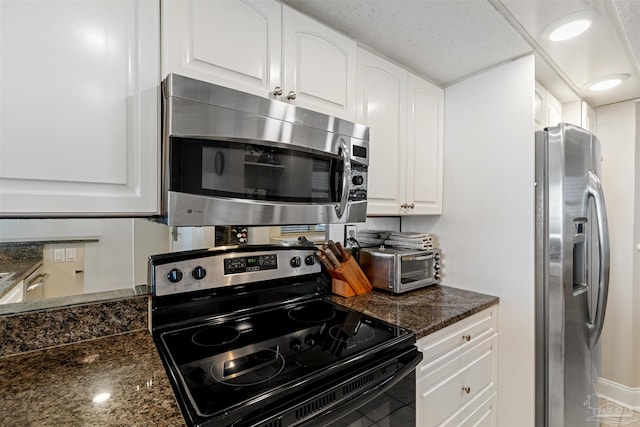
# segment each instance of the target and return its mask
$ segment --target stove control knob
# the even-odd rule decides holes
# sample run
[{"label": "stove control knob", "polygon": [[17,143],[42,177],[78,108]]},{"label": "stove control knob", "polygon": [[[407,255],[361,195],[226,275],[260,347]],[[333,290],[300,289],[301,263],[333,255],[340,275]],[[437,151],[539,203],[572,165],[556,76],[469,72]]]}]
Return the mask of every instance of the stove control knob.
[{"label": "stove control knob", "polygon": [[167,275],[167,279],[172,283],[177,283],[181,281],[183,277],[183,274],[181,270],[177,268],[172,268]]},{"label": "stove control knob", "polygon": [[294,351],[298,352],[300,351],[302,347],[302,343],[297,339],[293,339],[290,344],[290,349]]},{"label": "stove control knob", "polygon": [[301,266],[301,258],[298,256],[294,256],[296,257],[291,258],[290,263],[291,266],[295,268]]},{"label": "stove control knob", "polygon": [[192,271],[192,277],[197,280],[201,280],[205,277],[207,272],[205,268],[201,266],[196,266]]},{"label": "stove control knob", "polygon": [[310,255],[306,257],[305,258],[305,264],[309,266],[311,266],[315,264],[315,259],[314,255]]},{"label": "stove control knob", "polygon": [[317,343],[316,337],[313,335],[307,335],[305,338],[305,343],[312,347],[316,345]]}]

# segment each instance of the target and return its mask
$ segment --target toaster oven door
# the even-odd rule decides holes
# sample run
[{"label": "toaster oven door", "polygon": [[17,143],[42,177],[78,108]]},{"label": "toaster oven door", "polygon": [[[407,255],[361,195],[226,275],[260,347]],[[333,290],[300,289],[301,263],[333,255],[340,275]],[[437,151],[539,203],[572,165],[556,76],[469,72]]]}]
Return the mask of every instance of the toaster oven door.
[{"label": "toaster oven door", "polygon": [[416,252],[409,254],[399,256],[399,265],[398,272],[399,276],[397,281],[399,288],[399,292],[404,292],[436,283],[434,266],[435,262],[434,253],[429,250],[424,252]]}]

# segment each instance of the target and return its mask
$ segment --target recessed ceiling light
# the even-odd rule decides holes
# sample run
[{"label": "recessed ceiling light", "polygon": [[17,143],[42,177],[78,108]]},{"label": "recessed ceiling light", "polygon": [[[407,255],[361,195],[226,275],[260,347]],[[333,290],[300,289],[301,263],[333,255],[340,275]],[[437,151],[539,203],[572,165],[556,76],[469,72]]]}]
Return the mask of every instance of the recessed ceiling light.
[{"label": "recessed ceiling light", "polygon": [[580,19],[573,21],[569,22],[558,27],[549,34],[548,38],[552,41],[563,41],[577,36],[581,34],[587,30],[591,25],[592,21],[589,19]]},{"label": "recessed ceiling light", "polygon": [[617,74],[605,76],[589,82],[585,85],[589,91],[601,91],[613,88],[619,85],[624,81],[630,77],[630,75],[622,73],[623,74]]},{"label": "recessed ceiling light", "polygon": [[563,41],[577,36],[583,33],[588,29],[599,14],[596,9],[590,9],[565,16],[555,21],[543,29],[542,34],[541,32],[542,37],[551,41]]}]

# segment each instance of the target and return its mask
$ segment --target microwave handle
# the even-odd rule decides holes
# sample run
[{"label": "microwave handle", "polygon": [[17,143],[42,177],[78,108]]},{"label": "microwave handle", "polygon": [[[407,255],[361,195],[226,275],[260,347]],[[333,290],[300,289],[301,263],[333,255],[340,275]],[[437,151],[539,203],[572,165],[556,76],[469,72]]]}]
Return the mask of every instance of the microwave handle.
[{"label": "microwave handle", "polygon": [[351,173],[350,151],[348,145],[344,138],[340,138],[341,150],[344,162],[343,175],[342,195],[341,196],[340,204],[335,206],[337,217],[340,219],[343,215],[346,209],[350,192],[350,188],[351,180],[350,181]]}]

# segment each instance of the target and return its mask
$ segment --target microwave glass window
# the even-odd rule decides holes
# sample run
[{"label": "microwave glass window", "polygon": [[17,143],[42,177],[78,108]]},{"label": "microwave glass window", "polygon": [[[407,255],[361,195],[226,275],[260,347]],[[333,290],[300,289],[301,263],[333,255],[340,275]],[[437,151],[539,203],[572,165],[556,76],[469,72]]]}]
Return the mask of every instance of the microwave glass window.
[{"label": "microwave glass window", "polygon": [[[177,164],[172,165],[174,190],[198,194],[259,200],[316,203],[334,203],[339,201],[342,189],[343,162],[338,156],[316,154],[277,147],[245,143],[218,141],[207,141],[175,139],[172,161]],[[192,159],[191,164],[181,164],[180,158]],[[201,160],[195,164],[194,157]]]}]

